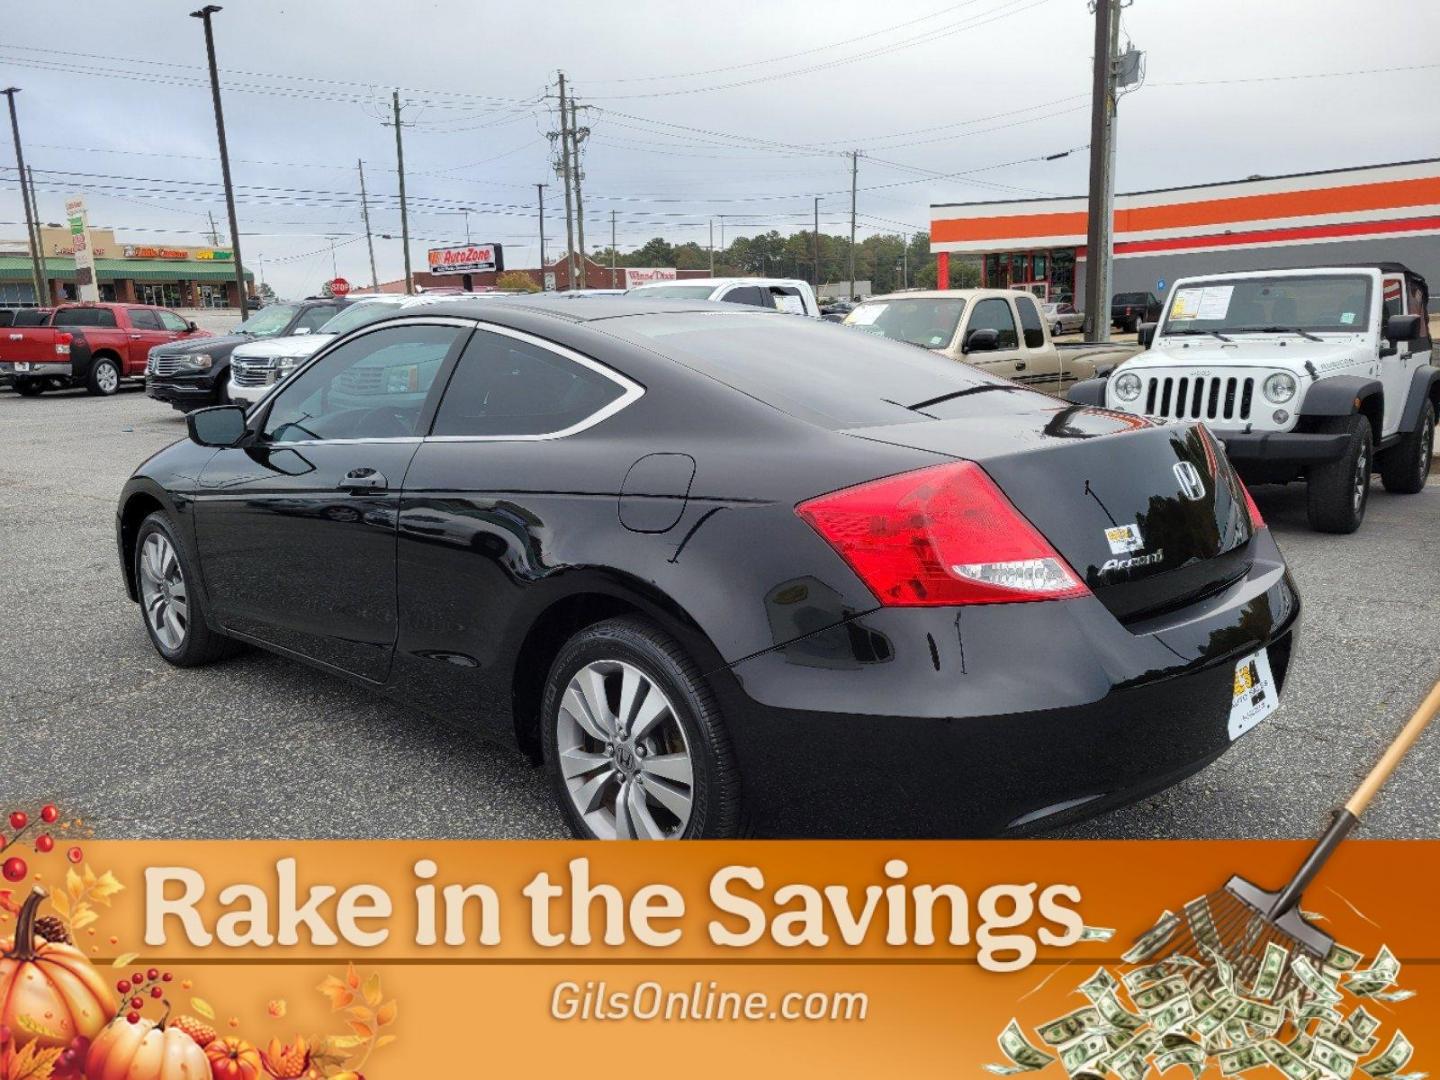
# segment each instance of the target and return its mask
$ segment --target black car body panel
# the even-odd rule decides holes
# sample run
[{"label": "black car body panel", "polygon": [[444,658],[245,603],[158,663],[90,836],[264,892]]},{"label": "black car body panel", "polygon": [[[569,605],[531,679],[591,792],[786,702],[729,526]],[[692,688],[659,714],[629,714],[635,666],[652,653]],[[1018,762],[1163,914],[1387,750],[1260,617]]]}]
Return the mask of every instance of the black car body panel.
[{"label": "black car body panel", "polygon": [[[1134,418],[1064,403],[906,346],[856,337],[857,362],[891,364],[877,384],[846,396],[844,376],[822,372],[840,342],[828,327],[715,305],[597,298],[585,305],[501,300],[408,309],[403,319],[445,315],[528,333],[612,367],[645,392],[597,425],[560,439],[415,439],[222,449],[179,442],[142,465],[122,495],[117,533],[133,598],[129,552],[144,512],[163,505],[195,557],[216,627],[373,687],[432,715],[535,752],[535,710],[554,644],[589,613],[639,612],[661,624],[692,656],[720,699],[757,829],[769,834],[973,835],[1025,828],[1138,797],[1204,765],[1225,750],[1235,661],[1262,648],[1283,681],[1300,600],[1268,531],[1251,529],[1242,491],[1222,451],[1197,424],[1155,427]],[[835,549],[794,511],[798,502],[875,479],[956,460],[975,460],[1090,584],[1094,594],[1071,600],[924,608],[884,607]],[[1140,569],[1104,570],[1104,529],[1115,522],[1138,522],[1163,554]],[[814,394],[786,396],[774,368],[745,361],[758,331],[775,346],[773,364],[815,365]],[[389,480],[383,493],[340,492],[338,479],[356,468],[377,469]],[[702,358],[695,335],[721,317],[734,342]],[[1204,489],[1186,497],[1174,466],[1190,464]]]}]

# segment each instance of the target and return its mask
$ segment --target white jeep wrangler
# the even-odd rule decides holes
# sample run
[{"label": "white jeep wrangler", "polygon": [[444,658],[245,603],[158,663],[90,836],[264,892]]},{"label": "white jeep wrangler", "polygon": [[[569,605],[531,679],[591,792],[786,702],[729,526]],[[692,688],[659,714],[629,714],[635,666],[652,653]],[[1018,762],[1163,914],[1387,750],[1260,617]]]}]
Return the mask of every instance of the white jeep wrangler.
[{"label": "white jeep wrangler", "polygon": [[1378,472],[1387,491],[1413,494],[1424,488],[1431,465],[1440,392],[1440,371],[1433,363],[1427,316],[1428,290],[1423,278],[1399,264],[1383,263],[1223,274],[1177,280],[1159,324],[1140,327],[1144,351],[1120,365],[1108,377],[1074,385],[1067,396],[1073,401],[1146,417],[1155,421],[1200,420],[1222,441],[1233,464],[1249,484],[1306,480],[1310,527],[1327,532],[1352,533],[1363,521],[1372,473]]}]

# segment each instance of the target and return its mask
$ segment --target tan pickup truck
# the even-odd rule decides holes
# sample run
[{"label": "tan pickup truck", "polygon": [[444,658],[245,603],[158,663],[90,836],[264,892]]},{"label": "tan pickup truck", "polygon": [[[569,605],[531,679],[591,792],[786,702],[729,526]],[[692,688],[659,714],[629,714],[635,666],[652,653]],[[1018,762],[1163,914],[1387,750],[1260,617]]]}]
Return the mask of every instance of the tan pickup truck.
[{"label": "tan pickup truck", "polygon": [[873,297],[856,306],[844,319],[844,326],[931,349],[983,370],[1058,396],[1074,383],[1102,374],[1139,351],[1137,344],[1056,344],[1051,338],[1048,325],[1033,294],[1015,290],[961,289],[940,291],[909,291]]}]

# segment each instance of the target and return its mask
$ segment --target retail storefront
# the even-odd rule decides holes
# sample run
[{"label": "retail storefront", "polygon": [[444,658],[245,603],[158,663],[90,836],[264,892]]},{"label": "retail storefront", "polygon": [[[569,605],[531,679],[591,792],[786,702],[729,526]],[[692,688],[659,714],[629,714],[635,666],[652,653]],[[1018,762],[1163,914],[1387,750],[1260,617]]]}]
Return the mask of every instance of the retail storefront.
[{"label": "retail storefront", "polygon": [[[1340,263],[1400,261],[1434,282],[1440,273],[1440,159],[1426,160],[1123,194],[1115,198],[1113,292],[1150,291],[1160,296],[1175,278],[1195,274]],[[981,257],[983,283],[993,287],[1024,288],[1052,300],[1067,296],[1083,297],[1087,225],[1085,197],[932,205],[931,249],[937,256],[937,270],[947,271],[950,253]]]}]

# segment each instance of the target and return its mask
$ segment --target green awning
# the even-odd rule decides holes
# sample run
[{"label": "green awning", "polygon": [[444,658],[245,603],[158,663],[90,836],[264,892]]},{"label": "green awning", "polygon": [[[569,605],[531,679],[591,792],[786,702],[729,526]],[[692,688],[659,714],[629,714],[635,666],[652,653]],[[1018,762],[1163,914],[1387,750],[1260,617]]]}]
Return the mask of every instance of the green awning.
[{"label": "green awning", "polygon": [[[142,282],[171,282],[182,281],[215,282],[234,280],[234,264],[228,261],[145,259],[101,259],[96,262],[97,278],[101,283],[127,279]],[[31,281],[32,263],[28,255],[2,255],[0,259],[0,281]],[[74,258],[50,256],[42,260],[46,278],[64,282],[75,281]],[[246,281],[253,281],[253,274],[247,270],[245,274]]]}]

